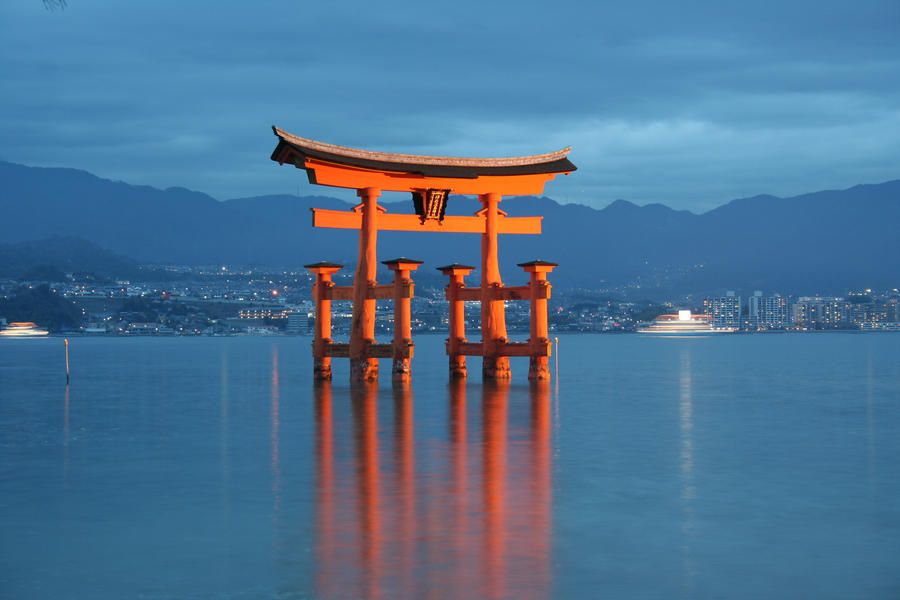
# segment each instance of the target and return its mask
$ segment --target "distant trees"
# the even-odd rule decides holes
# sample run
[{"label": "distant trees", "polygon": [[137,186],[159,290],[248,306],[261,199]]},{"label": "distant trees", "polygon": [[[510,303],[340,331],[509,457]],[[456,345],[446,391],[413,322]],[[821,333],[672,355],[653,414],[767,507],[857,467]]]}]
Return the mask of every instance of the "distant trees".
[{"label": "distant trees", "polygon": [[19,281],[63,282],[69,279],[63,271],[54,265],[44,264],[40,264],[29,267],[17,277]]},{"label": "distant trees", "polygon": [[9,298],[0,300],[0,314],[10,322],[32,322],[53,332],[66,328],[74,328],[80,325],[82,317],[82,311],[71,301],[50,290],[49,286],[45,284],[31,288],[27,287],[18,287]]},{"label": "distant trees", "polygon": [[651,302],[648,306],[634,313],[634,319],[636,322],[641,321],[651,321],[661,315],[671,312],[671,309],[665,306],[659,305]]}]

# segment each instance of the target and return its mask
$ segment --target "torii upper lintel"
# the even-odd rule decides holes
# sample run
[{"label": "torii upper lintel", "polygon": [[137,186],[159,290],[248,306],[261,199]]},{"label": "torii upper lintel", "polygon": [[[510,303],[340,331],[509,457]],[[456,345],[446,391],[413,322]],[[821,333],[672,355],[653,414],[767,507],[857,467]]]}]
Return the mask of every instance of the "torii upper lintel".
[{"label": "torii upper lintel", "polygon": [[502,195],[533,195],[542,193],[546,182],[552,180],[558,173],[567,174],[577,169],[567,158],[570,148],[542,155],[500,158],[472,158],[413,155],[377,152],[339,146],[299,137],[273,126],[273,130],[279,141],[270,158],[282,164],[289,163],[306,170],[310,183],[353,189],[374,188],[383,191],[420,192],[424,190],[446,190],[451,194],[479,195],[489,193],[498,193]]}]

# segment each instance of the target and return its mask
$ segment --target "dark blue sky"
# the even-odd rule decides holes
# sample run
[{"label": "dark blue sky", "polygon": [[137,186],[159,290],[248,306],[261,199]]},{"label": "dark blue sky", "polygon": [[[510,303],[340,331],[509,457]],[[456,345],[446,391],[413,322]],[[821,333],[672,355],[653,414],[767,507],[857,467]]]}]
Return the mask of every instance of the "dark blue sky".
[{"label": "dark blue sky", "polygon": [[785,195],[900,178],[900,1],[769,1],[493,2],[314,2],[307,0],[260,0],[255,2],[70,0],[66,11],[47,12],[40,0],[10,0],[0,3],[0,159],[33,165],[78,167],[108,178],[160,187],[183,186],[226,198],[273,193],[332,194],[331,190],[309,185],[303,173],[267,159],[276,142],[269,125],[327,142],[384,151],[471,156],[538,154],[570,145],[578,172],[547,185],[548,197],[602,207],[617,198],[702,211],[737,197],[766,193]]}]

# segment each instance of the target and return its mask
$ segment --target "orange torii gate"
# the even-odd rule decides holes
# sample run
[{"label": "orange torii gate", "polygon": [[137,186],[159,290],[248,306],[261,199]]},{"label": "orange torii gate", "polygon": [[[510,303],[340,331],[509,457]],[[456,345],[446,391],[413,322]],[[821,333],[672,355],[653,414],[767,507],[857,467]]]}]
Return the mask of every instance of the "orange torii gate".
[{"label": "orange torii gate", "polygon": [[[451,377],[466,377],[465,355],[482,356],[484,379],[509,379],[509,356],[530,356],[529,379],[548,379],[550,346],[547,325],[547,302],[551,291],[545,275],[557,264],[540,261],[519,264],[532,276],[527,287],[503,287],[498,262],[498,234],[540,234],[542,217],[510,217],[498,207],[503,195],[536,195],[542,193],[546,182],[577,169],[567,158],[570,147],[550,154],[508,158],[460,158],[383,153],[343,147],[302,138],[272,127],[279,141],[270,158],[282,164],[291,163],[307,172],[310,183],[356,190],[362,202],[349,211],[313,209],[313,226],[360,230],[359,251],[353,287],[335,287],[330,278],[343,266],[323,262],[305,266],[316,275],[316,332],[313,347],[315,379],[331,379],[331,357],[349,357],[352,381],[377,380],[379,358],[394,358],[393,379],[409,380],[412,351],[409,304],[414,289],[409,275],[421,262],[403,258],[384,262],[396,275],[392,286],[379,286],[375,280],[377,230],[481,233],[481,288],[466,288],[462,278],[474,268],[454,264],[439,269],[451,278],[446,292],[450,305],[450,334],[447,345]],[[505,300],[531,300],[531,328],[528,343],[510,343],[506,335]],[[350,344],[335,344],[331,339],[330,300],[353,299]],[[379,344],[374,340],[376,299],[395,299],[395,330],[392,344]],[[376,202],[382,191],[412,192],[415,214],[389,214]],[[463,301],[481,301],[482,342],[469,344],[465,339]],[[444,216],[449,194],[478,195],[483,207],[473,216]]]}]

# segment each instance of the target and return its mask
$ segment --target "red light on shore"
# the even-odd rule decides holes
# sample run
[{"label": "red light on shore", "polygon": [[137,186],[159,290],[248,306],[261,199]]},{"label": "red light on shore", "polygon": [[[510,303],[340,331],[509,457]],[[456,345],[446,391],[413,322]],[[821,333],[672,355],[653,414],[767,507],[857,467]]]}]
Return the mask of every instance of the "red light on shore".
[{"label": "red light on shore", "polygon": [[274,288],[271,293],[273,296],[277,296],[278,294],[278,290],[274,290]]}]

